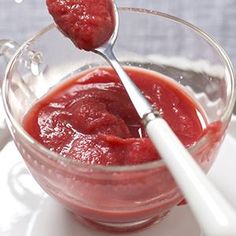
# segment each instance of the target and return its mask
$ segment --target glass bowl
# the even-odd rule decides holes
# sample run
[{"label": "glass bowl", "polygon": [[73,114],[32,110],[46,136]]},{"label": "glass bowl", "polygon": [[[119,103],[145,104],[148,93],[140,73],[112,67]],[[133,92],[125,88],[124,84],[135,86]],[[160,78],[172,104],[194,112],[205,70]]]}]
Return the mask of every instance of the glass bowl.
[{"label": "glass bowl", "polygon": [[[157,161],[131,166],[112,166],[108,167],[82,164],[78,161],[69,160],[45,148],[26,133],[22,126],[22,120],[24,116],[34,103],[60,82],[87,69],[99,66],[108,66],[104,60],[94,53],[77,50],[71,42],[61,34],[59,30],[52,24],[44,29],[21,46],[14,55],[7,67],[4,80],[2,93],[7,123],[15,143],[33,177],[46,192],[60,202],[73,213],[80,221],[99,228],[115,231],[133,231],[147,226],[163,219],[172,208],[176,206],[183,200],[183,196],[163,161]],[[121,63],[126,66],[134,66],[157,72],[180,84],[185,90],[200,106],[212,131],[206,132],[201,139],[188,149],[206,173],[211,166],[216,156],[232,114],[235,97],[233,69],[227,56],[221,47],[206,34],[196,27],[178,18],[159,12],[142,9],[120,8],[120,31],[114,50]]]}]

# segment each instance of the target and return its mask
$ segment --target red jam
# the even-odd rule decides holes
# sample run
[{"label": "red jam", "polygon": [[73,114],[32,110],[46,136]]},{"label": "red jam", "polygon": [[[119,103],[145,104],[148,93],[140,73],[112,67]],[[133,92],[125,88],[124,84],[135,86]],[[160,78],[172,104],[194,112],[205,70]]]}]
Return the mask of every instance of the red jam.
[{"label": "red jam", "polygon": [[106,42],[111,36],[114,30],[115,25],[114,12],[112,0],[46,0],[48,10],[61,31],[74,42],[74,43],[78,48],[86,50],[92,50],[100,46]]},{"label": "red jam", "polygon": [[[97,68],[83,73],[57,87],[36,103],[26,115],[23,122],[23,126],[30,135],[43,145],[52,150],[68,158],[79,160],[83,163],[105,165],[130,165],[159,160],[160,158],[147,136],[143,126],[124,89],[117,75],[112,69],[104,68]],[[179,138],[186,147],[190,146],[200,139],[204,132],[202,122],[204,118],[195,102],[179,86],[156,73],[137,68],[127,67],[126,71],[136,84],[144,93],[149,101],[157,107],[161,112],[164,118],[169,124]]]}]

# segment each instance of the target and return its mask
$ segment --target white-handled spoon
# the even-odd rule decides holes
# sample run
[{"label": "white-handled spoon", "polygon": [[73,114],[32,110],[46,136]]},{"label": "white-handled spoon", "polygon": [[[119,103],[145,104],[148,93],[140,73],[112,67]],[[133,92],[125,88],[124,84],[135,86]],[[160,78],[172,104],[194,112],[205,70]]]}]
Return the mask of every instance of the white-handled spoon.
[{"label": "white-handled spoon", "polygon": [[113,52],[113,44],[114,46],[118,34],[119,22],[119,18],[117,9],[114,2],[116,24],[114,32],[109,41],[92,51],[102,56],[109,62],[119,76],[135,108],[145,125],[146,131],[152,142],[160,154],[176,181],[194,214],[205,236],[223,236],[236,235],[236,212],[223,196],[208,179],[205,174],[194,160],[190,154],[176,136],[165,120],[160,115],[149,103],[137,87],[122,68],[115,56]]}]

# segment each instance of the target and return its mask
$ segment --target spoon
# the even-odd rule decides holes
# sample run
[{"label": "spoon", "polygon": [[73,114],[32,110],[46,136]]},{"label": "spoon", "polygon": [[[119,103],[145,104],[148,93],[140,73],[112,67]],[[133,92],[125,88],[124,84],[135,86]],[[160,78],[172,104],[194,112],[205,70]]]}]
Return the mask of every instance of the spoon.
[{"label": "spoon", "polygon": [[159,112],[148,102],[137,86],[136,86],[123,69],[116,58],[113,51],[113,47],[117,38],[119,26],[119,17],[117,8],[114,2],[115,22],[115,29],[110,39],[101,46],[93,50],[93,51],[106,59],[114,69],[118,75],[130,98],[138,114],[144,123],[147,134],[169,169],[181,190],[201,228],[205,236],[213,236],[220,235],[225,236],[232,235],[236,235],[236,212],[221,194],[208,179],[205,174],[194,160],[190,154],[176,136],[165,120],[161,116]]}]

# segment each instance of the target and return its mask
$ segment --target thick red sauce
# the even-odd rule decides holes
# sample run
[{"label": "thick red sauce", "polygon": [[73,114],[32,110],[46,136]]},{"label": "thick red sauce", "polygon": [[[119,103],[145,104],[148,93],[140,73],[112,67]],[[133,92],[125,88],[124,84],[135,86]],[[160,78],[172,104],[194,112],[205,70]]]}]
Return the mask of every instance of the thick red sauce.
[{"label": "thick red sauce", "polygon": [[112,0],[46,0],[48,10],[61,31],[74,42],[74,43],[78,48],[86,50],[92,50],[100,46],[106,42],[111,36],[114,30],[115,25],[114,12]]},{"label": "thick red sauce", "polygon": [[[51,150],[56,152],[68,158],[76,159],[84,163],[104,165],[130,165],[153,161],[160,158],[152,144],[148,138],[138,116],[131,103],[118,77],[112,69],[104,68],[97,68],[83,73],[63,83],[37,102],[26,115],[23,122],[23,126],[29,134],[39,142]],[[148,72],[142,69],[127,67],[126,71],[138,86],[144,93],[149,101],[157,107],[176,134],[185,146],[188,147],[196,142],[204,133],[202,124],[200,120],[204,120],[202,115],[195,102],[178,86],[155,73]]]}]

